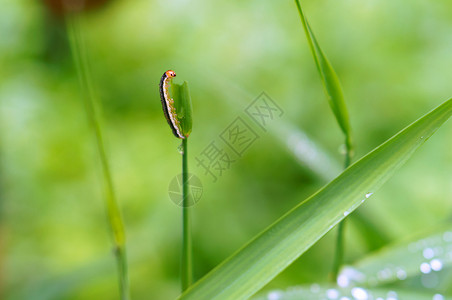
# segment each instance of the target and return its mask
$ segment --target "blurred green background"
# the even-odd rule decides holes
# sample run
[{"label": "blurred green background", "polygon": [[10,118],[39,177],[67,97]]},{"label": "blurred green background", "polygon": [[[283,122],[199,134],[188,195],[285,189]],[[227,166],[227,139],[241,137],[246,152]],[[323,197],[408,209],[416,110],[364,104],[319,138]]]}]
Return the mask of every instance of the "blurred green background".
[{"label": "blurred green background", "polygon": [[[103,127],[117,193],[126,227],[132,299],[173,299],[179,294],[180,210],[168,197],[168,184],[180,171],[181,158],[177,150],[180,141],[173,137],[163,116],[158,91],[158,83],[163,72],[171,68],[177,72],[177,81],[189,81],[194,111],[194,123],[189,142],[189,169],[201,178],[204,189],[202,198],[194,209],[193,237],[195,279],[199,278],[288,210],[314,192],[340,172],[342,135],[329,108],[293,1],[263,1],[113,0],[83,15],[82,26],[96,94],[102,103]],[[0,37],[1,186],[0,195],[0,299],[118,299],[116,271],[103,204],[101,171],[94,139],[86,118],[76,71],[72,62],[63,19],[50,11],[41,1],[21,0],[0,0]],[[356,143],[355,160],[452,95],[452,3],[446,0],[432,1],[321,0],[301,2],[320,43],[342,81]],[[387,244],[449,220],[452,212],[452,127],[447,123],[398,173],[351,217],[346,230],[346,261],[350,263]],[[244,110],[264,90],[284,111],[284,115],[265,131],[255,128],[260,137],[215,183],[196,166],[195,158],[238,116],[246,117]],[[335,237],[334,230],[267,286],[273,288],[327,280],[331,269]],[[320,175],[298,159],[276,131],[285,126],[304,132],[317,148],[327,154],[326,175]]]}]

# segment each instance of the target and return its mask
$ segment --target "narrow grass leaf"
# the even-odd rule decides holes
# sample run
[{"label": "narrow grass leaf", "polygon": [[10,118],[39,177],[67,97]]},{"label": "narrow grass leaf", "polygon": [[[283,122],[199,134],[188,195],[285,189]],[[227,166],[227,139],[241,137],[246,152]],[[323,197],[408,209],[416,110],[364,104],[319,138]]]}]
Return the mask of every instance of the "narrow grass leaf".
[{"label": "narrow grass leaf", "polygon": [[345,143],[347,151],[347,159],[350,159],[353,149],[352,136],[347,108],[345,103],[341,85],[337,75],[321,48],[316,39],[307,19],[302,10],[299,0],[295,0],[305,32],[314,60],[327,96],[328,101],[341,130],[345,136]]},{"label": "narrow grass leaf", "polygon": [[436,273],[452,265],[452,225],[448,225],[434,231],[430,230],[429,232],[404,241],[395,245],[389,246],[373,254],[367,256],[363,259],[350,266],[344,267],[339,276],[339,280],[348,284],[359,284],[369,286],[376,286],[406,279],[406,278],[431,273]]},{"label": "narrow grass leaf", "polygon": [[179,299],[246,299],[250,297],[288,266],[315,243],[333,227],[374,193],[400,166],[404,164],[417,148],[425,142],[452,114],[452,99],[450,99],[403,130],[358,161],[318,192],[298,205],[253,239],[245,246],[230,257],[183,293]]},{"label": "narrow grass leaf", "polygon": [[85,50],[78,17],[77,15],[69,15],[67,18],[67,30],[72,54],[75,65],[76,65],[82,91],[82,96],[85,106],[85,108],[89,122],[94,132],[95,137],[103,174],[105,198],[105,208],[113,239],[114,252],[117,262],[119,281],[119,287],[122,300],[129,299],[129,287],[125,231],[120,209],[116,198],[110,166],[110,163],[107,156],[103,139],[102,130],[99,117],[96,108],[96,101],[93,90],[88,60]]}]

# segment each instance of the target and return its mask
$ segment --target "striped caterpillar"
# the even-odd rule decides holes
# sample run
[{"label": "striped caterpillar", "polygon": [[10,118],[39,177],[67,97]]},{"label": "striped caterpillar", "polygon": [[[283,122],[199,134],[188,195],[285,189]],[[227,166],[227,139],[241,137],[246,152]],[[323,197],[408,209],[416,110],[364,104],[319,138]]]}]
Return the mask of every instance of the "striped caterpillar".
[{"label": "striped caterpillar", "polygon": [[185,139],[186,137],[182,132],[182,130],[179,119],[177,117],[176,110],[174,105],[174,101],[169,94],[169,88],[172,77],[176,77],[176,73],[172,70],[168,70],[162,75],[159,86],[160,93],[162,106],[164,113],[166,119],[171,128],[173,133],[176,137],[181,139]]}]

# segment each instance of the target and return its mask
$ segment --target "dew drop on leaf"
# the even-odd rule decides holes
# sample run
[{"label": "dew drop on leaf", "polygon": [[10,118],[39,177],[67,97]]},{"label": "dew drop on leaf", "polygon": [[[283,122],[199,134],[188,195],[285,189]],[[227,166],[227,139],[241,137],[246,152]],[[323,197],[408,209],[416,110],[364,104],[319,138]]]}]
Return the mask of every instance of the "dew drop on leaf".
[{"label": "dew drop on leaf", "polygon": [[268,299],[269,300],[278,300],[282,298],[283,294],[281,291],[273,291],[269,293],[267,297]]},{"label": "dew drop on leaf", "polygon": [[356,288],[352,288],[351,293],[354,298],[358,300],[367,300],[368,298],[368,294],[366,290],[362,288],[358,287],[354,287]]},{"label": "dew drop on leaf", "polygon": [[337,299],[339,296],[339,292],[335,289],[328,289],[326,292],[328,300],[329,299]]},{"label": "dew drop on leaf", "polygon": [[431,272],[431,268],[429,264],[427,263],[422,263],[420,266],[420,271],[425,274],[427,274]]},{"label": "dew drop on leaf", "polygon": [[442,260],[437,259],[433,259],[430,263],[430,266],[432,270],[436,271],[440,271],[442,269],[443,265],[441,261]]},{"label": "dew drop on leaf", "polygon": [[182,155],[184,154],[182,142],[177,148],[178,152]]}]

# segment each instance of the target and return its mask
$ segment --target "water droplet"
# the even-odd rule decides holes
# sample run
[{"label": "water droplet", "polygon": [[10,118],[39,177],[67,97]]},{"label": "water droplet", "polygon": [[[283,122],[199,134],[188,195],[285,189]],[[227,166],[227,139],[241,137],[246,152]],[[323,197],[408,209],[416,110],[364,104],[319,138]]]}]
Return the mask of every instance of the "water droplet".
[{"label": "water droplet", "polygon": [[387,294],[387,300],[397,300],[398,295],[397,294],[395,291],[389,291]]},{"label": "water droplet", "polygon": [[425,137],[423,136],[419,137],[422,139]]},{"label": "water droplet", "polygon": [[342,214],[345,216],[349,215],[351,213],[348,211],[346,211]]},{"label": "water droplet", "polygon": [[427,248],[423,250],[423,255],[425,259],[430,259],[434,257],[434,253],[433,249],[429,248]]},{"label": "water droplet", "polygon": [[338,286],[345,288],[346,287],[350,284],[350,282],[349,278],[345,275],[342,274],[338,276],[337,281]]},{"label": "water droplet", "polygon": [[431,268],[429,264],[427,263],[422,263],[420,266],[420,271],[425,274],[427,274],[431,272]]},{"label": "water droplet", "polygon": [[267,297],[268,299],[269,300],[278,300],[282,298],[283,296],[283,292],[279,291],[273,291],[269,293]]},{"label": "water droplet", "polygon": [[430,263],[431,269],[435,271],[440,271],[442,269],[443,265],[441,261],[442,260],[437,259],[433,259]]},{"label": "water droplet", "polygon": [[365,275],[356,269],[352,267],[348,266],[344,266],[346,267],[343,267],[338,277],[338,284],[340,287],[339,282],[340,282],[344,284],[348,282],[348,285],[353,282],[364,283],[366,280],[366,275]]},{"label": "water droplet", "polygon": [[366,194],[365,197],[367,199],[374,194],[371,192],[370,192]]},{"label": "water droplet", "polygon": [[436,294],[434,295],[432,300],[444,300],[444,296],[440,294]]},{"label": "water droplet", "polygon": [[177,148],[178,152],[182,155],[184,154],[183,148],[183,144],[181,143]]},{"label": "water droplet", "polygon": [[328,300],[329,299],[337,299],[339,296],[339,292],[335,289],[328,289],[326,292]]},{"label": "water droplet", "polygon": [[397,269],[396,275],[399,280],[405,280],[407,278],[407,274],[405,270],[401,269],[399,269],[398,271]]},{"label": "water droplet", "polygon": [[351,293],[354,298],[358,300],[367,300],[368,298],[368,294],[366,290],[362,288],[356,287],[354,288],[352,288]]},{"label": "water droplet", "polygon": [[344,296],[339,299],[341,300],[350,300],[350,298],[345,296]]}]

